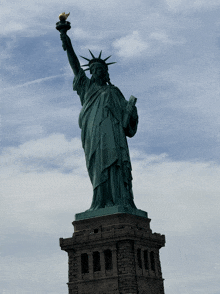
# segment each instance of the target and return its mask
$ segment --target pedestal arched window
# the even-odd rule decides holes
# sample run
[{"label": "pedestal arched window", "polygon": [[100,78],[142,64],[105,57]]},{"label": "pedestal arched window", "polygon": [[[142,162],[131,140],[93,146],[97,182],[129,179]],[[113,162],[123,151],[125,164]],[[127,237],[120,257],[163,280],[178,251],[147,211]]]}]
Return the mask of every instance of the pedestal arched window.
[{"label": "pedestal arched window", "polygon": [[93,252],[93,271],[96,272],[101,270],[100,259],[100,254],[97,250],[96,252]]},{"label": "pedestal arched window", "polygon": [[144,264],[145,270],[149,270],[149,261],[148,254],[148,250],[144,250]]},{"label": "pedestal arched window", "polygon": [[87,253],[83,253],[82,255],[81,253],[81,272],[82,274],[89,273],[89,266],[88,255]]},{"label": "pedestal arched window", "polygon": [[150,260],[151,268],[154,272],[155,270],[155,258],[154,253],[152,250],[150,253]]},{"label": "pedestal arched window", "polygon": [[104,251],[105,265],[105,270],[112,270],[112,251],[108,249]]},{"label": "pedestal arched window", "polygon": [[143,269],[142,268],[142,263],[141,254],[141,250],[139,247],[137,250],[137,260],[139,268]]}]

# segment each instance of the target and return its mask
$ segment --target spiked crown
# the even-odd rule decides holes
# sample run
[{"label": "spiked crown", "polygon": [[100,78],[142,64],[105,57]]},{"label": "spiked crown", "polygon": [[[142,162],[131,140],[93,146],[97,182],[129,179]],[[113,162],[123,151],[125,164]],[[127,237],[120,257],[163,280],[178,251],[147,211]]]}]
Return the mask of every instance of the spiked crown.
[{"label": "spiked crown", "polygon": [[91,68],[94,63],[100,63],[106,67],[106,69],[108,69],[108,65],[114,64],[117,62],[106,63],[106,59],[107,61],[111,56],[111,55],[104,59],[101,59],[102,51],[100,53],[98,57],[96,58],[90,50],[89,51],[92,57],[92,59],[89,59],[85,57],[81,56],[84,59],[88,61],[88,64],[82,65],[83,67],[85,66],[89,66],[83,71],[90,70],[91,72]]}]

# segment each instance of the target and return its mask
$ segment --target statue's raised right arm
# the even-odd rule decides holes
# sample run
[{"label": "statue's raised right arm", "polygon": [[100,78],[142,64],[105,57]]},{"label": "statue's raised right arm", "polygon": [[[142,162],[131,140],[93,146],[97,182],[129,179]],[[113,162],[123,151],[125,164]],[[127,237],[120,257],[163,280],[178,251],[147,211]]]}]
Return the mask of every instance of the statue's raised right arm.
[{"label": "statue's raised right arm", "polygon": [[72,45],[71,41],[69,37],[66,33],[62,33],[61,31],[60,37],[62,41],[62,43],[63,49],[67,51],[67,55],[68,57],[69,63],[73,71],[74,75],[77,75],[80,69],[80,64],[78,59],[76,55],[72,46]]}]

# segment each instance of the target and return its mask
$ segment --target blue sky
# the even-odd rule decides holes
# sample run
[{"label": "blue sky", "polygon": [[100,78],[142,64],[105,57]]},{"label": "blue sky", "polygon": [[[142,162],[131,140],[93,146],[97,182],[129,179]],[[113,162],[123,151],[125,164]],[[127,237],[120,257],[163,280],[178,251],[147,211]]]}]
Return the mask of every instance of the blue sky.
[{"label": "blue sky", "polygon": [[87,174],[78,125],[78,117],[81,106],[76,93],[71,90],[73,77],[55,25],[61,12],[70,12],[69,20],[72,26],[69,35],[77,55],[89,57],[89,48],[96,56],[103,49],[103,58],[112,55],[110,60],[118,63],[109,67],[111,82],[120,88],[127,100],[132,95],[138,98],[139,126],[137,134],[129,142],[133,171],[133,188],[136,205],[150,214],[152,230],[166,235],[166,247],[161,250],[161,260],[166,294],[182,293],[220,294],[219,276],[220,272],[219,246],[220,166],[220,73],[220,0],[160,0],[154,1],[106,0],[56,1],[40,1],[24,0],[20,2],[1,1],[0,51],[1,133],[1,217],[0,294],[11,294],[50,294],[67,293],[67,254],[59,249],[59,237],[70,237],[73,232],[72,223],[75,213],[84,211],[91,205],[92,187]]}]

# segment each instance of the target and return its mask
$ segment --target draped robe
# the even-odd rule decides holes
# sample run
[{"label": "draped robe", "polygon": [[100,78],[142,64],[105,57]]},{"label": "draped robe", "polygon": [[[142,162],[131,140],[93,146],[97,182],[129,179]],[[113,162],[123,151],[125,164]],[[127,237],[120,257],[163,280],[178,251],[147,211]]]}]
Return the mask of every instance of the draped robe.
[{"label": "draped robe", "polygon": [[79,117],[79,125],[81,129],[81,134],[82,144],[85,154],[87,170],[93,187],[93,198],[90,210],[94,210],[110,206],[119,205],[125,206],[131,208],[136,208],[133,200],[131,166],[130,158],[126,136],[130,137],[134,136],[137,130],[138,119],[136,107],[133,116],[131,115],[127,126],[123,126],[123,121],[127,104],[128,102],[124,97],[118,88],[112,85],[108,85],[100,86],[93,82],[87,77],[81,68],[79,72],[75,77],[73,83],[73,90],[77,91],[81,101],[82,107]]}]

